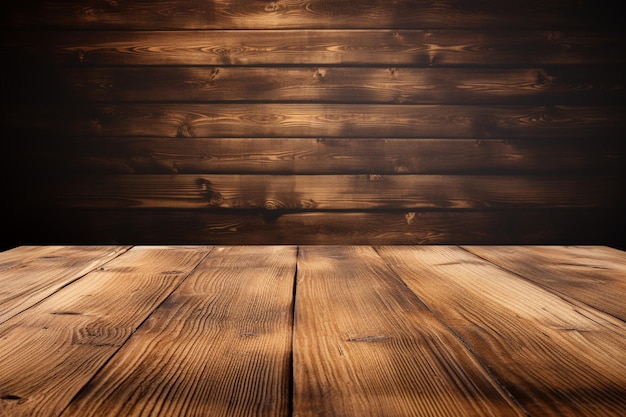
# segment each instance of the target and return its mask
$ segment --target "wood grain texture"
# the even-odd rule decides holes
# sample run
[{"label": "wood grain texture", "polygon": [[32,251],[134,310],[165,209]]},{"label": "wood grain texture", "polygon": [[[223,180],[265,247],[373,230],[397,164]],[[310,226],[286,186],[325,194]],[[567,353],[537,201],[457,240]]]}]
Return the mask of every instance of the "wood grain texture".
[{"label": "wood grain texture", "polygon": [[[3,416],[57,416],[77,393],[125,342],[154,309],[172,292],[207,253],[208,248],[154,247],[136,247],[70,285],[64,287],[36,305],[0,325],[0,404]],[[57,274],[67,272],[62,262],[57,262]]]},{"label": "wood grain texture", "polygon": [[[109,252],[93,252],[92,262],[102,259],[102,267],[85,274],[0,325],[0,416],[215,416],[277,415],[282,416],[474,416],[621,417],[626,411],[625,320],[604,312],[616,307],[602,286],[620,291],[625,252],[602,246],[494,246],[494,262],[487,259],[490,246],[345,246],[322,244],[311,246],[136,246],[107,262]],[[45,259],[70,273],[76,267],[63,258],[91,248],[74,246],[21,247],[0,253],[0,272],[20,278],[21,270]],[[604,284],[586,285],[589,278],[601,279]],[[44,284],[47,275],[37,275]]]},{"label": "wood grain texture", "polygon": [[383,247],[377,250],[387,263],[428,306],[433,312],[453,330],[489,369],[491,373],[519,402],[529,415],[562,417],[587,415],[622,416],[626,410],[624,391],[626,384],[626,357],[624,353],[624,322],[591,308],[571,304],[556,295],[545,290],[459,248],[458,247]]},{"label": "wood grain texture", "polygon": [[477,363],[465,346],[448,331],[385,265],[370,247],[339,247],[318,246],[299,248],[294,339],[294,416],[384,416],[388,417],[414,415],[442,416],[457,415],[473,416],[496,415],[524,415],[490,378],[486,371]]},{"label": "wood grain texture", "polygon": [[[271,1],[193,0],[28,0],[8,2],[0,18],[3,63],[0,92],[6,103],[0,116],[5,143],[0,160],[0,189],[12,219],[28,211],[29,221],[19,221],[24,233],[6,231],[0,248],[36,242],[92,243],[150,241],[192,243],[212,241],[272,243],[326,240],[308,235],[312,231],[327,233],[333,242],[351,243],[339,230],[359,242],[378,242],[385,235],[393,242],[441,242],[444,236],[459,238],[446,243],[511,243],[511,235],[521,238],[517,243],[625,243],[618,233],[619,211],[624,209],[626,109],[626,56],[621,52],[626,38],[616,5],[606,0],[484,0],[398,1],[283,0]],[[430,217],[434,230],[427,230],[427,221],[405,235],[399,217],[435,210],[482,211],[463,236],[456,214]],[[459,182],[421,193],[424,184],[403,176],[442,175]],[[189,180],[210,175],[231,176],[219,192],[205,192]],[[193,230],[184,234],[169,224],[164,210],[170,210],[176,224],[184,213],[199,217],[181,222],[218,232],[205,235]],[[611,216],[590,222],[570,210],[590,210]],[[268,175],[293,176],[281,185],[267,185]],[[75,207],[83,214],[80,230],[71,225]],[[46,213],[52,208],[72,208],[65,217]],[[338,185],[330,194],[313,176]],[[340,211],[349,224],[341,225],[327,211]],[[365,185],[365,176],[382,177],[382,183]],[[373,213],[383,218],[384,227],[371,224]],[[568,229],[556,213],[575,221]],[[521,215],[548,223],[530,225]],[[286,219],[301,230],[282,229]],[[145,208],[143,218],[132,212],[138,207]],[[503,184],[485,184],[500,176]],[[345,178],[357,178],[353,188]],[[70,235],[91,240],[70,240]],[[56,217],[55,225],[43,220]]]},{"label": "wood grain texture", "polygon": [[243,247],[217,247],[149,318],[120,351],[81,392],[63,413],[63,417],[74,416],[284,416],[288,416],[291,356],[293,290],[296,264],[296,247],[247,246]]},{"label": "wood grain texture", "polygon": [[505,269],[529,279],[538,284],[553,291],[563,297],[579,301],[626,321],[626,306],[623,302],[626,298],[626,259],[623,252],[615,249],[587,245],[583,247],[519,246],[493,246],[483,247],[479,246],[463,247],[468,251]]},{"label": "wood grain texture", "polygon": [[626,170],[626,151],[622,138],[567,139],[454,139],[432,138],[416,139],[386,138],[198,138],[181,140],[169,138],[60,137],[53,140],[43,135],[34,139],[15,138],[12,151],[13,161],[29,160],[33,162],[32,170],[42,175],[63,174],[343,174],[492,174],[593,174],[623,174]]},{"label": "wood grain texture", "polygon": [[456,210],[452,211],[404,210],[339,212],[335,211],[294,212],[275,210],[221,210],[153,209],[149,210],[99,209],[76,209],[46,210],[45,214],[37,216],[24,209],[20,215],[35,219],[29,223],[31,228],[20,231],[20,238],[43,244],[58,242],[95,241],[100,243],[187,244],[191,241],[200,244],[223,244],[236,245],[244,241],[248,244],[442,244],[453,242],[468,244],[532,244],[539,242],[554,244],[565,242],[571,244],[611,244],[619,246],[624,234],[616,226],[624,216],[621,209],[563,209],[474,211]]},{"label": "wood grain texture", "polygon": [[46,188],[35,193],[45,197],[37,203],[45,206],[83,208],[96,207],[121,208],[253,209],[328,210],[419,209],[578,208],[618,207],[624,200],[614,194],[614,189],[623,182],[621,177],[504,176],[436,175],[271,175],[213,175],[203,176],[178,174],[180,175],[122,175],[69,177],[43,184]]},{"label": "wood grain texture", "polygon": [[626,64],[626,58],[613,53],[623,45],[619,34],[608,31],[526,30],[389,30],[385,29],[347,30],[304,30],[152,31],[84,31],[79,38],[74,31],[15,31],[9,42],[3,41],[0,46],[10,57],[14,54],[22,59],[38,59],[56,65],[221,65],[367,65],[437,67],[479,65],[497,66],[508,65],[522,66]]},{"label": "wood grain texture", "polygon": [[[144,2],[138,0],[118,2],[39,0],[14,2],[0,22],[15,27],[42,27],[163,29],[218,29],[317,28],[321,27],[341,29],[346,28],[396,27],[407,28],[423,27],[486,28],[526,28],[579,27],[582,20],[588,27],[590,21],[597,25],[617,24],[615,5],[609,2],[584,0],[573,3],[566,0],[527,0],[522,3],[514,2],[503,3],[497,0],[448,0],[433,2],[418,2],[410,0],[400,0],[393,3],[393,8],[378,0],[362,0],[357,8],[349,2],[321,0],[271,1],[254,0],[243,2],[234,2],[226,0],[209,0],[201,2],[190,0],[160,0]],[[600,3],[605,7],[596,7]]]},{"label": "wood grain texture", "polygon": [[33,248],[21,247],[9,252],[3,252],[0,258],[0,324],[6,321],[44,300],[62,288],[69,285],[86,274],[99,268],[103,268],[105,264],[124,253],[129,247],[86,246],[80,247],[61,247]]},{"label": "wood grain texture", "polygon": [[11,84],[14,90],[11,98],[28,100],[30,91],[41,99],[51,101],[82,100],[112,102],[150,101],[165,102],[313,102],[342,103],[399,104],[542,104],[624,102],[626,90],[622,81],[623,68],[616,66],[592,66],[516,68],[450,68],[331,66],[282,67],[232,66],[195,66],[156,67],[148,66],[94,67],[67,67],[52,76],[28,72],[14,75]]},{"label": "wood grain texture", "polygon": [[222,137],[298,137],[321,138],[355,137],[372,138],[390,137],[405,138],[504,138],[508,139],[535,138],[555,139],[601,137],[614,138],[626,132],[626,122],[623,117],[626,108],[622,105],[508,106],[418,105],[294,104],[249,104],[245,103],[203,104],[123,103],[110,105],[93,103],[88,105],[17,105],[6,110],[6,130],[14,134],[40,136],[44,131],[46,135],[78,137],[169,137],[173,138]]}]

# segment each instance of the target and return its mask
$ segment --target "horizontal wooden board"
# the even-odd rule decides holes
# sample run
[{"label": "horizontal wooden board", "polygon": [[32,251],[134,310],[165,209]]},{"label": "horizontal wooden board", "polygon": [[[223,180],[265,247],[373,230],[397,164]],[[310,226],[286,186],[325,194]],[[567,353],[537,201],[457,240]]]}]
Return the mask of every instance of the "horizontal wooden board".
[{"label": "horizontal wooden board", "polygon": [[[14,161],[30,161],[29,171],[51,176],[61,173],[72,174],[249,174],[257,173],[292,174],[490,174],[514,173],[533,174],[626,174],[626,148],[621,137],[612,139],[601,138],[548,140],[544,139],[441,139],[434,138],[416,139],[386,138],[205,138],[183,139],[161,138],[107,138],[88,137],[51,139],[45,135],[37,138],[15,138],[8,151]],[[13,170],[18,172],[24,168],[17,163]]]},{"label": "horizontal wooden board", "polygon": [[38,244],[88,242],[118,244],[122,243],[175,244],[271,244],[446,244],[454,243],[473,244],[610,244],[626,248],[623,231],[618,225],[623,224],[623,209],[514,210],[490,211],[432,211],[392,210],[381,212],[312,212],[189,210],[178,209],[156,210],[95,209],[91,210],[63,209],[34,210],[26,208],[8,218],[28,219],[15,237],[9,229],[3,234],[3,238],[15,242],[25,241]]},{"label": "horizontal wooden board", "polygon": [[313,0],[281,1],[270,2],[259,0],[236,2],[225,0],[206,0],[201,2],[190,0],[161,0],[145,2],[139,0],[115,2],[43,0],[22,1],[13,3],[0,22],[15,27],[45,26],[79,28],[191,29],[210,28],[222,29],[245,28],[314,28],[318,27],[337,28],[400,27],[410,28],[421,27],[503,28],[531,26],[541,28],[568,27],[594,24],[604,26],[610,23],[617,23],[617,10],[608,3],[601,7],[597,1],[537,0],[527,0],[523,2],[503,2],[496,0],[448,0],[433,2],[406,0],[395,0],[391,8],[385,1],[371,0],[361,0],[358,5],[344,1]]},{"label": "horizontal wooden board", "polygon": [[113,136],[212,137],[309,137],[318,138],[339,137],[458,138],[539,138],[554,139],[592,137],[619,137],[626,132],[625,106],[570,105],[558,106],[474,106],[452,105],[360,105],[338,104],[176,104],[129,104],[48,105],[14,106],[5,110],[5,130],[11,133],[55,136],[90,136],[109,137]]},{"label": "horizontal wooden board", "polygon": [[618,103],[626,100],[626,88],[623,81],[624,68],[613,66],[592,67],[478,68],[351,67],[258,67],[254,66],[236,67],[221,66],[193,67],[90,67],[54,69],[34,65],[25,71],[20,68],[16,69],[9,84],[6,88],[9,100],[29,101],[34,96],[46,101],[129,102],[278,102],[400,104],[507,104]]},{"label": "horizontal wooden board", "polygon": [[430,209],[575,208],[621,207],[624,203],[624,197],[615,194],[615,189],[623,189],[624,181],[623,177],[599,176],[579,177],[571,176],[409,175],[229,175],[222,174],[202,175],[180,174],[176,175],[114,175],[65,177],[41,183],[41,190],[32,185],[29,190],[39,197],[36,203],[42,206],[139,209],[164,208],[212,209],[319,210]]},{"label": "horizontal wooden board", "polygon": [[626,64],[626,57],[616,53],[624,43],[618,33],[604,31],[504,30],[499,31],[469,30],[373,30],[348,30],[176,31],[83,31],[78,37],[74,31],[19,31],[12,34],[9,41],[0,43],[7,57],[23,60],[43,60],[47,63],[74,65],[218,65],[312,65],[457,66],[518,66]]}]

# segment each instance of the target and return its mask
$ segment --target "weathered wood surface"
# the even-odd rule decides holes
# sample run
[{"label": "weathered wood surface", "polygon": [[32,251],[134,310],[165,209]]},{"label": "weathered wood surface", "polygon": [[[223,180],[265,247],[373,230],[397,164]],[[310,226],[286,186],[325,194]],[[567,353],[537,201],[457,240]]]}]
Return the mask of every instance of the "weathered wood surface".
[{"label": "weathered wood surface", "polygon": [[614,189],[625,181],[619,176],[573,177],[552,176],[388,175],[213,175],[180,175],[85,176],[64,178],[60,183],[48,182],[41,185],[45,187],[36,194],[45,196],[50,206],[81,208],[155,208],[222,209],[311,210],[400,209],[405,210],[428,209],[577,208],[619,207],[624,197],[614,194]]},{"label": "weathered wood surface", "polygon": [[128,249],[127,247],[64,247],[20,247],[8,252],[3,252],[0,256],[0,324],[23,311],[37,304],[62,288],[71,284],[85,275],[99,268],[103,268],[108,261],[113,259]]},{"label": "weathered wood surface", "polygon": [[134,137],[158,136],[174,138],[223,137],[261,137],[265,138],[306,137],[363,137],[367,138],[386,137],[411,138],[511,138],[579,139],[590,136],[613,137],[626,133],[626,122],[623,117],[626,106],[602,105],[531,106],[407,105],[296,104],[250,104],[246,103],[170,104],[159,103],[139,104],[135,103],[105,104],[94,103],[87,105],[17,105],[5,111],[11,117],[6,122],[6,129],[24,134],[39,135],[43,132],[53,136]]},{"label": "weathered wood surface", "polygon": [[[208,252],[206,248],[135,247],[105,264],[107,258],[92,254],[89,261],[104,265],[61,288],[37,304],[6,321],[0,325],[0,414],[8,417],[27,416],[58,416],[80,390],[126,341],[153,311],[187,276]],[[62,257],[51,261],[57,274],[69,272]],[[84,251],[78,246],[67,251]],[[47,284],[45,275],[38,284]]]},{"label": "weathered wood surface", "polygon": [[292,330],[293,291],[296,260],[296,247],[218,247],[194,269],[193,273],[171,294],[106,366],[73,400],[63,416],[133,416],[137,415],[190,416],[286,416],[289,408]]},{"label": "weathered wood surface", "polygon": [[300,247],[298,266],[295,310],[293,376],[294,383],[293,413],[298,416],[442,416],[523,416],[522,412],[459,340],[428,309],[385,264],[371,247],[323,247]]},{"label": "weathered wood surface", "polygon": [[[405,210],[358,212],[333,211],[299,212],[272,210],[234,210],[160,209],[140,210],[114,209],[62,209],[47,209],[43,214],[23,210],[18,214],[30,219],[29,228],[19,230],[19,238],[34,241],[41,239],[42,234],[49,236],[63,235],[69,241],[95,241],[111,244],[129,243],[162,244],[164,235],[171,236],[168,240],[170,244],[187,244],[190,240],[202,244],[221,244],[236,245],[244,241],[248,244],[265,244],[270,241],[285,244],[366,244],[443,244],[454,241],[466,244],[532,244],[538,241],[556,243],[564,240],[581,243],[584,235],[586,241],[601,244],[608,239],[618,242],[623,237],[620,229],[614,226],[623,219],[623,211],[600,209],[538,210],[530,209],[483,211],[459,210],[455,211]],[[503,233],[494,233],[494,229]]]},{"label": "weathered wood surface", "polygon": [[523,246],[470,246],[466,250],[507,270],[527,278],[568,298],[577,300],[626,321],[626,263],[623,263],[623,252],[612,248],[583,246],[579,247]]},{"label": "weathered wood surface", "polygon": [[576,417],[623,416],[626,411],[626,321],[606,313],[615,306],[603,286],[616,293],[616,299],[626,297],[624,269],[626,252],[599,246],[488,247],[464,246],[261,246],[144,246],[116,252],[116,257],[84,247],[20,247],[0,254],[4,274],[20,275],[20,270],[45,257],[51,269],[73,271],[62,255],[83,252],[86,261],[99,266],[0,324],[0,416],[188,416],[194,415],[255,416],[414,416],[477,416]]},{"label": "weathered wood surface", "polygon": [[379,0],[362,0],[357,7],[350,2],[321,0],[272,1],[254,0],[243,2],[235,2],[227,0],[207,0],[200,2],[192,0],[159,0],[148,2],[138,0],[115,2],[88,1],[29,0],[12,3],[7,17],[0,22],[19,27],[121,28],[145,29],[237,29],[298,28],[354,28],[393,27],[409,28],[422,27],[473,28],[482,29],[486,26],[504,28],[525,28],[580,27],[583,20],[587,28],[590,21],[605,28],[609,23],[618,24],[615,5],[601,1],[583,0],[572,3],[568,0],[526,0],[522,2],[507,2],[504,6],[500,0],[448,0],[433,2],[418,2],[411,0],[395,0],[391,9],[387,3]]},{"label": "weathered wood surface", "polygon": [[[378,250],[389,265],[450,329],[461,338],[493,375],[530,415],[559,417],[589,415],[622,416],[626,410],[626,332],[624,322],[590,307],[571,303],[552,292],[528,282],[523,276],[513,274],[460,248],[441,246],[437,247],[383,247]],[[560,270],[557,280],[564,280],[563,286],[575,286],[581,280],[564,276],[569,274],[569,267]],[[623,269],[626,259],[622,251],[616,267]],[[521,268],[534,258],[517,258]],[[623,288],[615,287],[623,301],[626,294]],[[616,280],[624,280],[624,274],[620,271],[615,275]],[[593,266],[581,260],[580,265]]]},{"label": "weathered wood surface", "polygon": [[[626,37],[617,6],[604,0],[494,0],[390,1],[284,0],[273,1],[189,0],[123,1],[27,0],[9,2],[0,16],[0,51],[4,61],[0,92],[6,103],[0,115],[5,143],[2,154],[0,183],[10,219],[25,211],[38,218],[24,225],[21,233],[4,233],[0,248],[33,243],[137,243],[152,235],[150,243],[254,242],[276,244],[316,240],[326,243],[379,243],[387,235],[390,243],[511,243],[511,236],[523,238],[512,243],[596,243],[626,247],[624,235],[614,231],[624,209],[626,109],[625,56],[622,52]],[[236,242],[230,230],[218,238],[171,227],[163,218],[180,218],[183,207],[201,207],[187,175],[217,175],[237,197],[207,213],[196,209],[189,222],[214,231],[221,218],[241,219],[241,209],[263,211],[259,221],[244,221]],[[80,230],[68,230],[74,210],[51,226],[42,219],[50,206],[79,207],[93,220],[105,211],[102,221],[85,222]],[[422,223],[420,233],[405,235],[396,219],[406,213],[426,214],[438,209],[433,231]],[[254,184],[264,190],[269,179],[246,175],[280,175],[275,181],[299,185],[269,197],[270,216]],[[301,193],[314,200],[327,198],[312,176],[335,176],[338,188],[327,205],[306,204]],[[420,183],[404,175],[442,175],[439,191],[418,196]],[[543,212],[528,216],[545,223],[525,233],[518,227],[520,214],[530,208]],[[506,203],[492,201],[493,189],[486,177],[502,179]],[[366,188],[360,180],[351,189],[345,178],[383,175],[384,181]],[[597,210],[592,219],[568,224],[557,218],[559,209],[563,218],[584,219],[580,210]],[[345,227],[324,210],[339,210],[348,223]],[[136,174],[178,176],[161,183],[163,176],[147,182]],[[463,235],[459,218],[480,219],[465,226],[469,233]],[[59,203],[55,188],[66,198],[77,192],[76,200]],[[388,176],[397,177],[389,189],[380,191]],[[137,207],[149,208],[139,220],[132,211]],[[391,231],[370,221],[381,216]],[[296,219],[288,230],[278,219]],[[355,201],[333,200],[340,192]],[[252,183],[242,187],[234,184],[241,180]],[[309,236],[314,229],[326,237]]]},{"label": "weathered wood surface", "polygon": [[370,30],[315,30],[141,31],[86,31],[77,36],[75,31],[28,31],[16,32],[9,42],[0,43],[3,49],[27,59],[44,59],[48,63],[58,65],[182,65],[186,66],[213,65],[227,66],[234,65],[368,65],[453,66],[498,66],[575,65],[626,64],[626,57],[611,55],[622,45],[615,33],[599,31],[502,30],[496,31],[472,30]]},{"label": "weathered wood surface", "polygon": [[539,102],[549,104],[623,101],[626,91],[622,77],[623,69],[615,66],[601,66],[517,68],[482,68],[358,67],[315,66],[299,67],[215,66],[155,67],[149,66],[89,67],[69,67],[57,75],[56,85],[50,85],[49,75],[41,74],[16,79],[25,81],[13,86],[15,99],[27,100],[23,93],[31,91],[46,101],[80,100],[133,102],[140,98],[152,102],[233,102],[317,102],[340,103],[352,102],[376,104],[530,104]]},{"label": "weathered wood surface", "polygon": [[622,138],[596,138],[592,144],[589,140],[535,138],[531,139],[455,139],[429,138],[417,139],[383,138],[197,138],[186,140],[159,137],[147,138],[84,137],[72,138],[55,138],[54,142],[47,137],[29,139],[21,137],[12,148],[16,155],[28,154],[34,164],[33,170],[47,174],[51,172],[80,175],[89,174],[330,174],[493,174],[620,174],[626,172],[626,150]]}]

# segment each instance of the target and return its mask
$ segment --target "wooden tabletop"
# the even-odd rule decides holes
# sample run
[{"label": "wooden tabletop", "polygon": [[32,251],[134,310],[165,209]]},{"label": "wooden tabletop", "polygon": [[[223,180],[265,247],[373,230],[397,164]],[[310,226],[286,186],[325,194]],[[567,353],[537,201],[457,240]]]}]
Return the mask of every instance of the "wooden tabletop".
[{"label": "wooden tabletop", "polygon": [[552,416],[626,416],[626,252],[601,246],[25,246],[0,253],[0,416],[387,416]]}]

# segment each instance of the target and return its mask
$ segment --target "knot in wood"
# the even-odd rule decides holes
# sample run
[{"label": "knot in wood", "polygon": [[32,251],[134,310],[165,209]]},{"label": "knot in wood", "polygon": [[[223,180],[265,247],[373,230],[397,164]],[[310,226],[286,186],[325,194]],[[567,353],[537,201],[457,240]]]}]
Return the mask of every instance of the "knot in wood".
[{"label": "knot in wood", "polygon": [[264,202],[264,209],[269,210],[276,210],[281,209],[283,205],[279,201],[271,199],[266,199]]},{"label": "knot in wood", "polygon": [[280,6],[275,2],[271,2],[271,3],[265,6],[264,9],[267,12],[275,12],[279,10],[280,8]]}]

